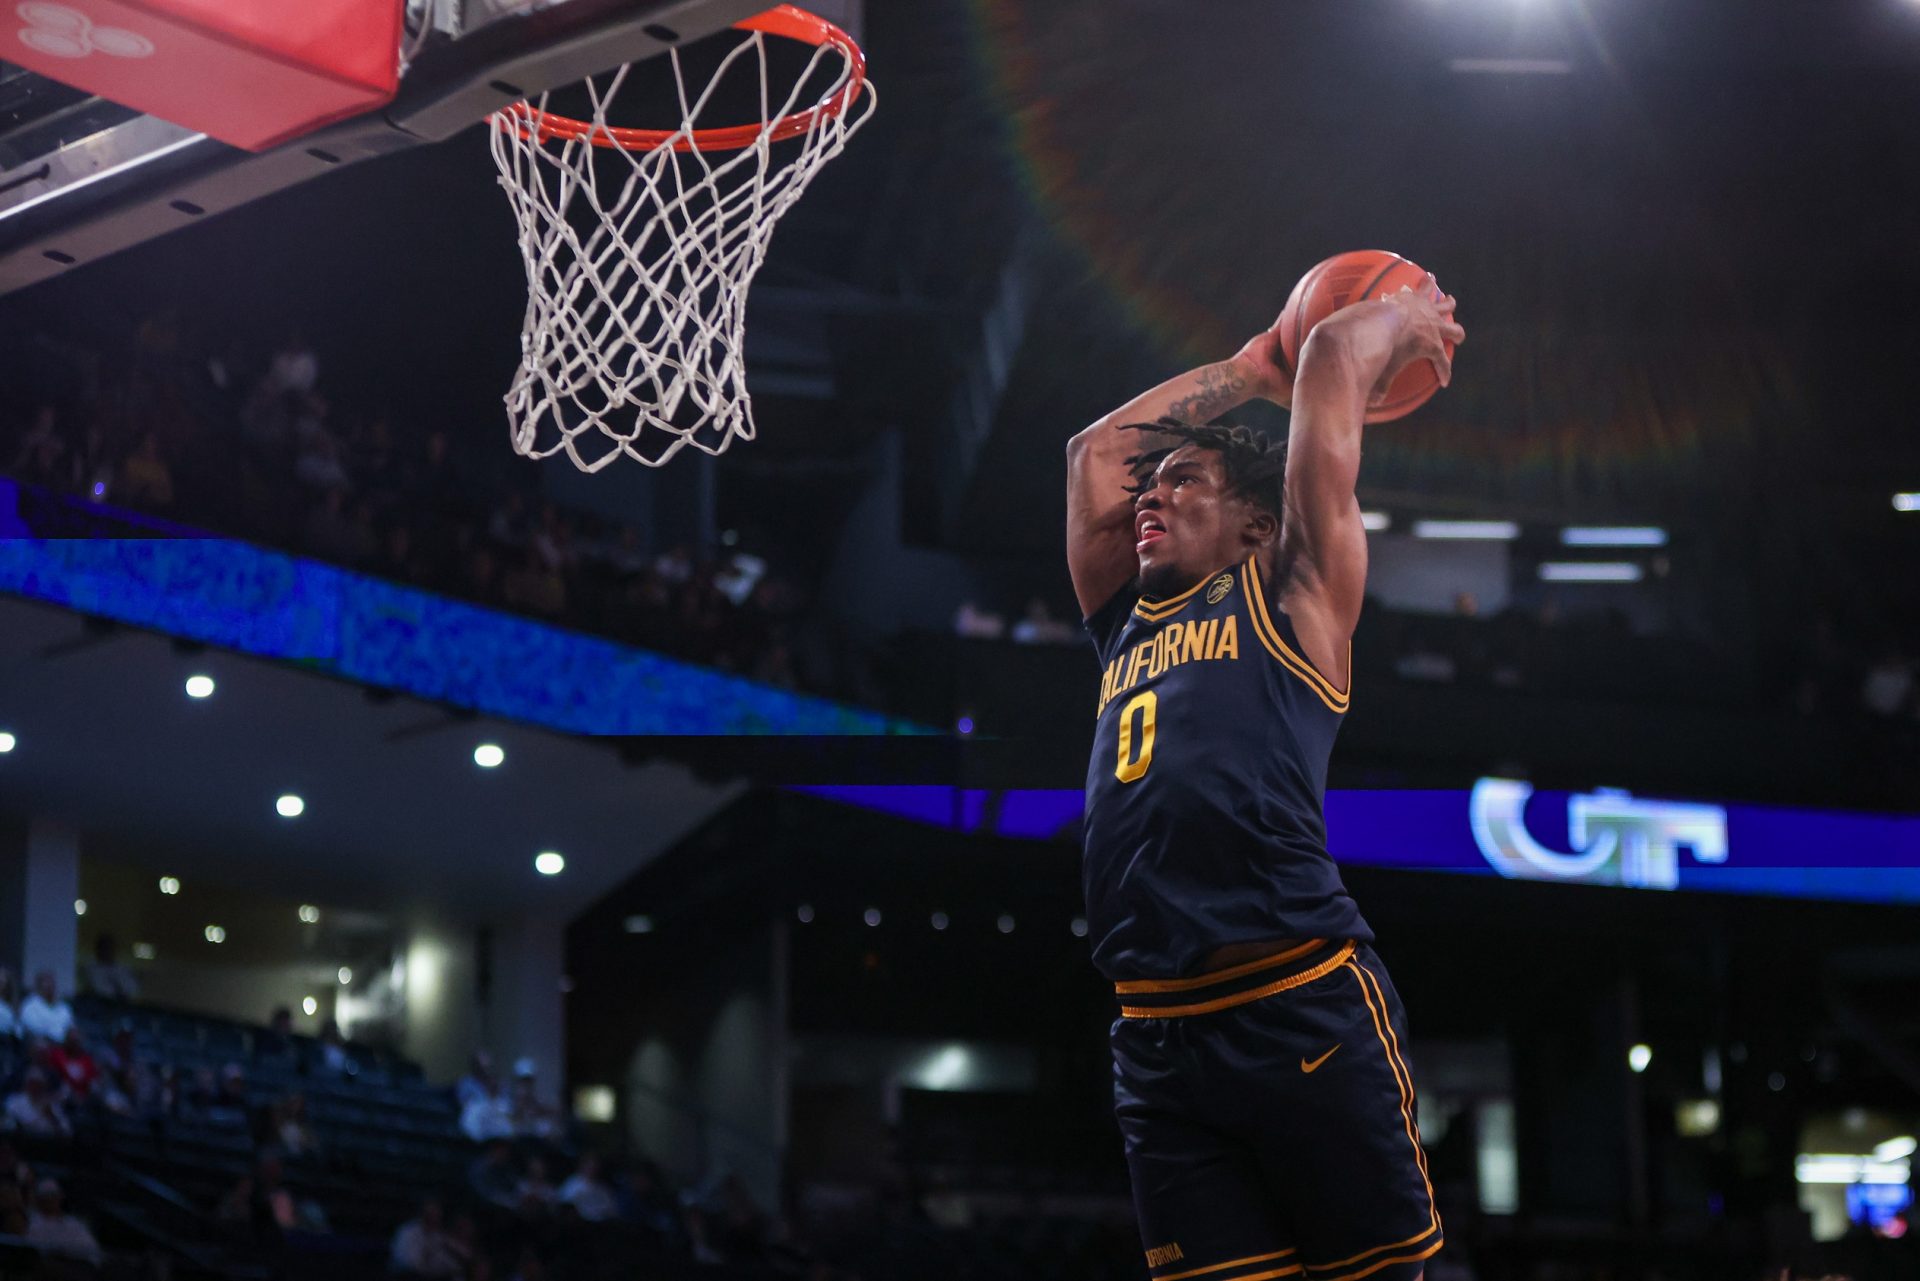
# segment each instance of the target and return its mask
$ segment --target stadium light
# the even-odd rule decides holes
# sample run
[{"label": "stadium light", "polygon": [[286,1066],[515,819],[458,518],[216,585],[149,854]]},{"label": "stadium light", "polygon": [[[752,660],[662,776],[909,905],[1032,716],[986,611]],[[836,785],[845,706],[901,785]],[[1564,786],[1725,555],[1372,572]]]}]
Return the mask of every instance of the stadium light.
[{"label": "stadium light", "polygon": [[499,745],[491,743],[482,743],[474,749],[473,758],[476,765],[482,768],[491,769],[500,766],[504,761],[504,751]]},{"label": "stadium light", "polygon": [[870,927],[876,927],[880,925],[883,919],[881,911],[876,907],[868,907],[863,914],[863,922]]},{"label": "stadium light", "polygon": [[1920,492],[1902,492],[1893,495],[1893,506],[1896,511],[1903,512],[1909,512],[1920,511]]},{"label": "stadium light", "polygon": [[337,972],[337,979],[339,984],[343,986],[349,985],[352,982],[353,972],[350,967],[344,966],[340,966]]},{"label": "stadium light", "polygon": [[1416,538],[1444,540],[1512,541],[1519,537],[1519,525],[1510,521],[1481,521],[1419,520],[1414,522],[1413,533]]},{"label": "stadium light", "polygon": [[1813,1154],[1803,1153],[1796,1156],[1795,1171],[1796,1181],[1803,1184],[1907,1184],[1911,1171],[1909,1160],[1881,1161],[1868,1156],[1852,1154]]},{"label": "stadium light", "polygon": [[202,674],[196,674],[189,677],[185,683],[185,692],[189,697],[197,700],[209,697],[214,693],[216,686],[215,681],[209,676]]},{"label": "stadium light", "polygon": [[1076,917],[1071,920],[1070,929],[1075,938],[1086,938],[1088,931],[1088,925],[1085,917]]},{"label": "stadium light", "polygon": [[632,934],[641,934],[650,933],[654,927],[653,919],[644,913],[627,916],[624,923],[625,932]]},{"label": "stadium light", "polygon": [[564,870],[566,861],[562,854],[550,850],[537,853],[534,863],[537,872],[545,876],[556,876]]},{"label": "stadium light", "polygon": [[276,810],[279,815],[286,818],[298,818],[305,810],[305,801],[299,795],[288,793],[279,797],[276,802]]},{"label": "stadium light", "polygon": [[83,898],[77,898],[74,902],[74,911],[77,916],[82,916],[86,915],[88,908],[87,901]]},{"label": "stadium light", "polygon": [[1449,60],[1447,69],[1456,74],[1493,75],[1569,75],[1573,69],[1570,60],[1545,58],[1458,58]]},{"label": "stadium light", "polygon": [[1631,583],[1643,581],[1645,572],[1643,566],[1625,562],[1544,562],[1539,565],[1538,575],[1541,580],[1549,582]]},{"label": "stadium light", "polygon": [[932,928],[937,931],[944,931],[950,925],[950,919],[945,912],[936,911],[932,914],[931,919]]},{"label": "stadium light", "polygon": [[1628,1053],[1628,1063],[1630,1070],[1636,1074],[1644,1073],[1652,1060],[1652,1050],[1648,1045],[1641,1043],[1632,1046]]},{"label": "stadium light", "polygon": [[303,1013],[310,1018],[316,1014],[318,1007],[317,999],[310,995],[303,998],[302,1005]]},{"label": "stadium light", "polygon": [[1668,541],[1667,531],[1658,527],[1638,527],[1574,526],[1561,529],[1561,545],[1573,547],[1664,547]]},{"label": "stadium light", "polygon": [[1389,513],[1378,511],[1362,511],[1361,515],[1364,529],[1370,532],[1378,532],[1387,530],[1391,527],[1392,519]]},{"label": "stadium light", "polygon": [[302,922],[310,924],[317,923],[320,918],[320,911],[317,906],[309,904],[303,904],[298,909],[297,915]]},{"label": "stadium light", "polygon": [[226,932],[223,927],[216,924],[208,924],[203,931],[203,936],[209,943],[220,944],[226,940]]},{"label": "stadium light", "polygon": [[803,924],[810,924],[815,918],[815,911],[811,905],[802,903],[796,910],[797,919]]},{"label": "stadium light", "polygon": [[163,895],[173,896],[179,894],[181,889],[181,883],[176,877],[164,876],[158,880],[158,888]]},{"label": "stadium light", "polygon": [[142,942],[135,942],[132,946],[132,952],[135,960],[154,960],[156,953],[154,948],[150,943]]},{"label": "stadium light", "polygon": [[1015,918],[1009,914],[1002,914],[997,921],[997,928],[1001,934],[1011,934],[1016,928]]},{"label": "stadium light", "polygon": [[9,732],[0,731],[0,754],[9,753],[15,749],[17,742],[16,736]]}]

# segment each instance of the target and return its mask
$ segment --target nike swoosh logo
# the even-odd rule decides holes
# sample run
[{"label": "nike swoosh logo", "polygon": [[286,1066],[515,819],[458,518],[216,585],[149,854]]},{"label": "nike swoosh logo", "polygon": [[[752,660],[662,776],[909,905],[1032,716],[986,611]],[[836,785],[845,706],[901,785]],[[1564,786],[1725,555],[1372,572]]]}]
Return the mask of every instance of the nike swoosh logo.
[{"label": "nike swoosh logo", "polygon": [[1323,1064],[1341,1047],[1342,1043],[1336,1045],[1317,1058],[1310,1061],[1303,1057],[1300,1063],[1300,1067],[1303,1074],[1311,1074]]}]

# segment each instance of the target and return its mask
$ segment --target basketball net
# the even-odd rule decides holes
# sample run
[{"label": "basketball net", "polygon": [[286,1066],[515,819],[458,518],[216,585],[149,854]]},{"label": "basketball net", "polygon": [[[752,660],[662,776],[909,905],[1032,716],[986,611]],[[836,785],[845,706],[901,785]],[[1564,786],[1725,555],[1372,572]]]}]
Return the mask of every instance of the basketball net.
[{"label": "basketball net", "polygon": [[[681,124],[666,132],[617,128],[607,118],[632,67],[624,65],[601,84],[586,82],[592,119],[576,121],[546,112],[547,98],[514,104],[492,116],[492,151],[514,211],[529,292],[518,370],[505,399],[515,452],[538,460],[563,451],[582,471],[595,472],[624,455],[649,466],[660,466],[688,445],[714,456],[755,432],[742,359],[748,288],[764,260],[774,225],[871,114],[877,100],[856,44],[820,18],[783,6],[737,25],[748,37],[727,54],[705,89],[690,97],[678,50],[669,50]],[[758,124],[703,129],[701,116],[723,79],[757,64],[761,118]],[[765,44],[769,33],[816,43],[805,70],[775,109]],[[837,58],[839,71],[826,95],[802,110],[802,95]]]}]

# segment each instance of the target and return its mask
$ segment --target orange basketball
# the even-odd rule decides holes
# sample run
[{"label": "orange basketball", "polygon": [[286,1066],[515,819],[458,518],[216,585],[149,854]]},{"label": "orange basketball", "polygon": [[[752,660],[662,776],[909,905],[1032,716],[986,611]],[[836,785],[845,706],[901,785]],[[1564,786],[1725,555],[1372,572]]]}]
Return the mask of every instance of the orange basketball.
[{"label": "orange basketball", "polygon": [[[1312,328],[1327,316],[1351,303],[1379,299],[1381,295],[1407,287],[1419,288],[1425,276],[1424,268],[1387,251],[1367,250],[1339,254],[1316,265],[1295,286],[1276,326],[1280,330],[1282,354],[1288,374],[1296,372],[1299,352]],[[1381,400],[1369,406],[1364,421],[1370,424],[1391,421],[1408,415],[1439,391],[1439,379],[1431,364],[1422,359],[1402,370]],[[1449,342],[1446,347],[1450,358],[1454,347]]]}]

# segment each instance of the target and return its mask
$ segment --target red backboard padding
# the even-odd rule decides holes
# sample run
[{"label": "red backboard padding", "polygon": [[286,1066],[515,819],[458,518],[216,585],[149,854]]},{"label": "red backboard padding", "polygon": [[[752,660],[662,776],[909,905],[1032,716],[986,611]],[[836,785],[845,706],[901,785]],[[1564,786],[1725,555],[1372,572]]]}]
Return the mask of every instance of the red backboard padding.
[{"label": "red backboard padding", "polygon": [[327,124],[371,110],[390,100],[397,90],[402,0],[20,0],[1,9],[0,57],[94,94],[250,150],[263,150]]}]

